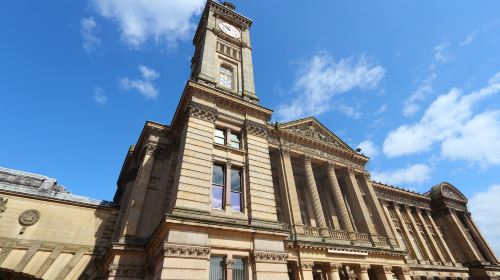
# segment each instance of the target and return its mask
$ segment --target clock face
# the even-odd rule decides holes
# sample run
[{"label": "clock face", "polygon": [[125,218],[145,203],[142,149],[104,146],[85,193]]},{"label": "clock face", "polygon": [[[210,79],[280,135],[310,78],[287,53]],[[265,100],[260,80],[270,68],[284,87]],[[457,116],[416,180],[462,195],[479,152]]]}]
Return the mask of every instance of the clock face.
[{"label": "clock face", "polygon": [[225,33],[230,36],[234,38],[240,38],[241,36],[240,30],[234,26],[228,23],[224,22],[220,22],[219,24],[219,28]]}]

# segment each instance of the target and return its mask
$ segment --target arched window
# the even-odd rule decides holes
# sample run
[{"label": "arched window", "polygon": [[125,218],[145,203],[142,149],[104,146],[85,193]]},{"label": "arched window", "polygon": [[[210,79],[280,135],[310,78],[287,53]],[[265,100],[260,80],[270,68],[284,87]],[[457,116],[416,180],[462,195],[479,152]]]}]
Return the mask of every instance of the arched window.
[{"label": "arched window", "polygon": [[226,88],[231,89],[233,88],[233,68],[226,65],[221,65],[220,67],[219,78],[219,82],[222,86]]}]

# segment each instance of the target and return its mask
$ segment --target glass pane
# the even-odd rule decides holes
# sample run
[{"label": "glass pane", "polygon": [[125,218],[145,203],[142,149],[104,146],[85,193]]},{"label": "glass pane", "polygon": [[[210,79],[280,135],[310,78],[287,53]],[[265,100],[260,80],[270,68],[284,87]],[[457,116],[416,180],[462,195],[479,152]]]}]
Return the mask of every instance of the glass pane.
[{"label": "glass pane", "polygon": [[231,192],[231,207],[233,211],[242,212],[241,209],[241,193],[239,192]]},{"label": "glass pane", "polygon": [[212,208],[222,209],[223,207],[223,187],[215,185],[212,185],[211,194],[211,202]]},{"label": "glass pane", "polygon": [[224,280],[224,270],[223,263],[224,259],[221,257],[211,257],[210,260],[210,269],[209,280]]},{"label": "glass pane", "polygon": [[233,280],[245,280],[245,262],[241,259],[235,259],[234,262],[233,276]]},{"label": "glass pane", "polygon": [[239,149],[240,147],[240,135],[235,133],[231,133],[230,137],[230,141],[231,147]]},{"label": "glass pane", "polygon": [[212,184],[215,184],[223,186],[224,184],[224,170],[223,166],[219,165],[213,165]]},{"label": "glass pane", "polygon": [[225,144],[225,138],[224,131],[219,129],[215,129],[214,138],[214,142],[220,144]]},{"label": "glass pane", "polygon": [[236,169],[231,169],[231,190],[241,192],[241,171]]}]

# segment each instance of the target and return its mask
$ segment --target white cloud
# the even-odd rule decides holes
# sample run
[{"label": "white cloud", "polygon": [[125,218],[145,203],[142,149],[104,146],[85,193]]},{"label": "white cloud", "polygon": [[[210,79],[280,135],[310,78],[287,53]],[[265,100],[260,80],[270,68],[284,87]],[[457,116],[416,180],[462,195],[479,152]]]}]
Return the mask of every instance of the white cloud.
[{"label": "white cloud", "polygon": [[361,147],[361,153],[371,158],[373,158],[377,156],[378,154],[378,148],[374,143],[373,141],[369,140],[364,140],[366,141],[362,141],[358,146],[360,149]]},{"label": "white cloud", "polygon": [[454,58],[449,52],[449,49],[448,51],[450,44],[446,41],[444,41],[439,44],[433,49],[434,55],[435,60],[439,62],[444,63],[450,61]]},{"label": "white cloud", "polygon": [[427,165],[423,164],[415,164],[407,167],[390,171],[386,171],[382,172],[375,171],[371,172],[371,177],[375,181],[390,184],[398,185],[403,184],[422,183],[430,178],[431,170]]},{"label": "white cloud", "polygon": [[131,79],[127,77],[120,79],[120,85],[123,89],[128,90],[135,89],[147,99],[156,99],[158,95],[158,90],[152,82],[160,76],[158,72],[153,69],[143,65],[139,65],[138,69],[141,73],[143,79]]},{"label": "white cloud", "polygon": [[472,217],[476,224],[480,229],[486,239],[496,252],[500,254],[500,218],[500,207],[498,207],[498,203],[500,196],[500,185],[493,185],[485,191],[477,193],[469,200],[469,208],[472,214]]},{"label": "white cloud", "polygon": [[350,91],[357,88],[363,90],[376,88],[385,75],[385,70],[382,66],[372,64],[363,56],[357,59],[350,57],[335,61],[331,56],[321,51],[304,64],[299,77],[295,82],[295,92],[297,93],[290,102],[279,105],[276,114],[279,120],[289,120],[302,117],[308,115],[318,115],[327,111],[336,109],[348,115],[356,117],[356,108],[351,106],[347,106],[342,103],[336,103],[331,100],[333,96]]},{"label": "white cloud", "polygon": [[98,27],[93,17],[89,17],[91,18],[82,18],[80,22],[81,28],[81,34],[83,38],[83,43],[82,45],[84,49],[88,52],[90,52],[94,50],[98,47],[99,47],[101,43],[101,39],[97,36],[98,31]]},{"label": "white cloud", "polygon": [[383,113],[387,110],[388,106],[387,104],[383,104],[375,113],[375,115],[378,115]]},{"label": "white cloud", "polygon": [[131,47],[138,48],[148,40],[153,40],[158,43],[165,43],[169,46],[175,46],[178,39],[186,39],[194,29],[195,25],[190,21],[192,16],[201,13],[205,0],[185,0],[181,1],[165,0],[150,0],[146,1],[134,0],[91,0],[94,7],[100,15],[117,23],[119,27],[122,37]]},{"label": "white cloud", "polygon": [[94,96],[93,98],[95,102],[102,105],[106,103],[107,103],[107,97],[104,93],[104,90],[100,87],[95,87],[94,90]]},{"label": "white cloud", "polygon": [[436,78],[438,74],[431,72],[421,83],[417,89],[405,100],[403,110],[403,114],[406,118],[412,116],[416,114],[420,108],[418,102],[424,100],[428,94],[433,93],[433,82]]},{"label": "white cloud", "polygon": [[459,43],[459,46],[464,46],[470,44],[474,39],[478,32],[479,31],[474,31],[470,33],[469,33],[464,40]]},{"label": "white cloud", "polygon": [[[466,159],[491,164],[499,163],[496,155],[487,156],[490,151],[498,151],[500,142],[477,142],[481,141],[490,141],[498,139],[498,127],[487,127],[498,123],[498,114],[495,112],[475,114],[472,108],[479,102],[490,96],[500,92],[500,72],[490,79],[487,86],[477,91],[464,95],[459,89],[453,88],[449,93],[439,96],[429,107],[419,122],[409,125],[405,124],[390,132],[384,142],[383,151],[387,156],[392,157],[420,153],[430,150],[435,143],[442,143],[441,152],[442,156],[451,159]],[[471,143],[478,145],[470,148]]]}]

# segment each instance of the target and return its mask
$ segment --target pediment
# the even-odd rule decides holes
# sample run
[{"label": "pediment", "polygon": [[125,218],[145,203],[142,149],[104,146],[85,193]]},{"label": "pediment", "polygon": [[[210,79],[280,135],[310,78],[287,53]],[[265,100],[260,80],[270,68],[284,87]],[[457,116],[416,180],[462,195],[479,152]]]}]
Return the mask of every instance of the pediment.
[{"label": "pediment", "polygon": [[306,118],[281,124],[278,125],[279,129],[295,135],[324,143],[330,145],[345,149],[354,152],[354,150],[344,142],[337,136],[322,124],[318,120],[313,117]]},{"label": "pediment", "polygon": [[441,193],[442,196],[456,200],[464,202],[467,202],[468,200],[458,189],[449,183],[444,182],[432,188],[431,193],[431,195],[439,193]]}]

